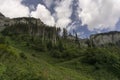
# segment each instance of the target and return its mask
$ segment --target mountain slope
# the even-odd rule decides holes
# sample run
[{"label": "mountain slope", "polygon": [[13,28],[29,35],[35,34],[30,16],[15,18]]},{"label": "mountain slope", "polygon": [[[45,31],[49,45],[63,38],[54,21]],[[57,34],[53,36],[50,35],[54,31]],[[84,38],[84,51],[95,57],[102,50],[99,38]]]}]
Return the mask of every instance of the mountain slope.
[{"label": "mountain slope", "polygon": [[14,40],[11,45],[4,44],[0,44],[0,79],[3,80],[70,80],[68,79],[75,80],[93,80],[91,79],[93,78],[89,79],[90,78],[89,75],[87,79],[87,76],[80,73],[78,73],[75,71],[71,69],[58,66],[56,66],[47,62],[41,57],[45,57],[42,55],[46,53],[42,52],[40,52],[26,48],[24,47],[23,49],[23,45],[17,44],[15,43],[14,45]]},{"label": "mountain slope", "polygon": [[[80,54],[74,58],[70,58],[70,54],[72,56],[70,53],[68,57],[61,57],[57,58],[51,54],[50,51],[37,51],[29,47],[24,45],[25,43],[17,41],[12,40],[8,37],[6,38],[9,43],[10,44],[0,43],[0,68],[1,66],[0,75],[2,80],[99,80],[97,79],[104,80],[108,80],[106,79],[113,80],[119,80],[120,75],[119,77],[120,64],[119,60],[120,56],[119,52],[119,48],[115,47],[111,47],[110,49],[100,48],[96,49],[98,48],[79,50],[81,51],[77,53]],[[67,51],[63,52],[66,53],[66,52]],[[74,53],[76,52],[71,52]],[[107,50],[107,54],[106,52]]]},{"label": "mountain slope", "polygon": [[[101,47],[97,46],[98,47],[94,46],[90,39],[85,40],[85,42],[83,39],[83,44],[89,45],[86,47],[82,47],[77,35],[71,40],[67,34],[67,32],[64,28],[63,32],[63,36],[60,35],[60,29],[55,27],[51,27],[46,25],[39,20],[34,18],[16,18],[9,21],[8,20],[9,25],[1,25],[5,28],[1,31],[0,36],[0,80],[119,80],[120,78],[120,51],[119,46],[115,45],[111,45],[111,46],[104,44],[105,46]],[[106,35],[110,35],[109,34],[105,34],[102,36]],[[111,34],[114,35],[113,33],[109,33]],[[4,22],[4,19],[0,19],[3,20]],[[98,35],[97,34],[96,39]],[[92,41],[95,42],[97,41]]]}]

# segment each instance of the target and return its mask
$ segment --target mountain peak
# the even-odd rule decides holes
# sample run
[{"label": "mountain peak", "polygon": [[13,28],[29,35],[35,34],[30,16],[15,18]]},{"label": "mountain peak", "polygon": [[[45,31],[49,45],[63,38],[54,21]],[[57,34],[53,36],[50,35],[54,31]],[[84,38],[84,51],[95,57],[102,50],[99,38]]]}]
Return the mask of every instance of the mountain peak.
[{"label": "mountain peak", "polygon": [[5,17],[0,11],[0,18],[4,18]]}]

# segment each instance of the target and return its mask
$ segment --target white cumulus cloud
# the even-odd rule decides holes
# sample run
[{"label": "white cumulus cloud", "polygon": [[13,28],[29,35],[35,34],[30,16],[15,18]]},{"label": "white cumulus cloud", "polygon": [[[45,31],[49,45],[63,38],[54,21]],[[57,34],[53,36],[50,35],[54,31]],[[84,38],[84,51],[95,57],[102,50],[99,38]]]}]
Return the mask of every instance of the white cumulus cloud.
[{"label": "white cumulus cloud", "polygon": [[115,28],[115,26],[118,21],[120,17],[120,0],[79,0],[79,7],[78,11],[80,19],[82,20],[82,24],[84,25],[86,24],[88,25],[88,29],[92,31],[96,29],[102,30],[103,29],[107,29],[114,30]]},{"label": "white cumulus cloud", "polygon": [[55,8],[55,16],[57,20],[56,21],[56,26],[59,27],[63,28],[67,26],[68,26],[69,23],[71,23],[71,19],[70,19],[72,12],[72,6],[71,8],[72,2],[74,0],[63,0],[57,4]]},{"label": "white cumulus cloud", "polygon": [[31,16],[36,18],[40,18],[44,23],[48,25],[53,26],[55,25],[55,22],[53,17],[50,12],[44,5],[40,4],[37,6],[37,7],[36,11],[31,12]]},{"label": "white cumulus cloud", "polygon": [[20,17],[25,17],[29,16],[29,11],[28,7],[24,6],[21,2],[23,1],[21,0],[0,0],[0,12],[2,13],[7,17],[13,18]]}]

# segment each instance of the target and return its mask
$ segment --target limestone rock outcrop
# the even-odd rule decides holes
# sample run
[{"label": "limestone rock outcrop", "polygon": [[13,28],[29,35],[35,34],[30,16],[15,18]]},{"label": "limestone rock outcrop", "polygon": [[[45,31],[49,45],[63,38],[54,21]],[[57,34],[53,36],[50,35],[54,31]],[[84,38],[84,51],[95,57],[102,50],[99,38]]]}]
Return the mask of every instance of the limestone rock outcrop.
[{"label": "limestone rock outcrop", "polygon": [[111,45],[120,45],[120,32],[116,31],[111,31],[113,32],[104,33],[93,35],[90,37],[90,41],[91,40],[93,45],[98,46]]}]

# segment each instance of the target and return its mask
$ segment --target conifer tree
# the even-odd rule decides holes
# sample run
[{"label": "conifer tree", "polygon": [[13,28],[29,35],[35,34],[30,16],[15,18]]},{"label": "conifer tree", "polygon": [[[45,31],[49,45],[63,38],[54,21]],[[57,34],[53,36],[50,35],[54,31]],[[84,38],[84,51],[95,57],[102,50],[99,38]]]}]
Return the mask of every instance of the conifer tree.
[{"label": "conifer tree", "polygon": [[63,30],[63,38],[66,39],[67,39],[68,34],[66,29],[64,27]]}]

